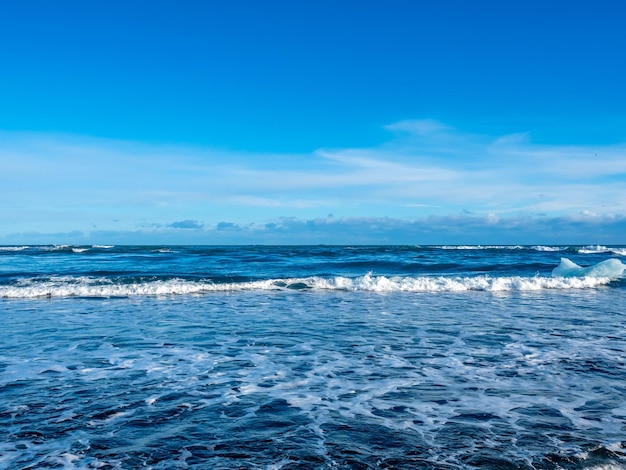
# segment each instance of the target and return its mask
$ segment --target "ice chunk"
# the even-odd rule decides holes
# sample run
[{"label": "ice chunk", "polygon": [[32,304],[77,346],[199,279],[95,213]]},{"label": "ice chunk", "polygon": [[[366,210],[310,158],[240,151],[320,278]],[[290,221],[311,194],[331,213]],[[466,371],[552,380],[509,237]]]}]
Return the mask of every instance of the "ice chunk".
[{"label": "ice chunk", "polygon": [[626,266],[619,260],[614,258],[608,259],[588,267],[582,267],[566,258],[561,258],[560,264],[552,271],[552,277],[603,277],[615,279],[620,277],[626,269]]}]

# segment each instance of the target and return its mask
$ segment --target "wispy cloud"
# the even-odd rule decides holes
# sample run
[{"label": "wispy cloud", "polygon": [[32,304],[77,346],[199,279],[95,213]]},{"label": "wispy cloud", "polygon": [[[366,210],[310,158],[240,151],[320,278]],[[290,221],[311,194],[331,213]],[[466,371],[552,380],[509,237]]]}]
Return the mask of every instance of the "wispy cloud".
[{"label": "wispy cloud", "polygon": [[438,121],[431,119],[423,119],[421,120],[407,120],[398,122],[385,126],[385,129],[396,132],[404,132],[415,135],[432,135],[437,133],[453,131],[454,129]]},{"label": "wispy cloud", "polygon": [[[5,222],[0,234],[33,232],[108,231],[130,233],[152,223],[172,230],[189,229],[205,232],[223,220],[241,227],[257,227],[273,222],[276,233],[295,232],[302,221],[318,221],[313,226],[341,230],[360,230],[358,226],[344,221],[388,220],[412,224],[424,221],[424,230],[434,231],[434,226],[447,227],[451,221],[459,221],[458,225],[471,226],[474,220],[491,221],[491,231],[511,221],[528,227],[531,220],[573,221],[585,213],[585,224],[591,224],[589,215],[594,213],[598,223],[613,227],[626,213],[626,143],[600,146],[563,146],[534,144],[530,135],[489,136],[467,133],[433,120],[408,120],[386,126],[390,139],[374,147],[333,149],[322,148],[308,155],[254,154],[185,146],[150,144],[71,136],[0,132],[0,214]],[[338,219],[325,221],[325,213],[338,214]],[[471,213],[476,219],[455,215]]]}]

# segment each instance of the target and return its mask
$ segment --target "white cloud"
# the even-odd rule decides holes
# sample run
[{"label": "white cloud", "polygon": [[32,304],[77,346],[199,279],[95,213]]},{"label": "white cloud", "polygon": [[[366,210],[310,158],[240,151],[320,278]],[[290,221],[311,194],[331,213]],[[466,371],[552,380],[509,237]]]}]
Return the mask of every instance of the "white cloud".
[{"label": "white cloud", "polygon": [[229,219],[234,223],[260,223],[287,215],[297,215],[299,220],[313,220],[326,213],[355,218],[387,216],[394,220],[416,220],[429,216],[439,217],[436,222],[445,225],[446,217],[467,210],[483,218],[493,227],[518,217],[574,217],[594,213],[606,223],[609,216],[620,217],[626,212],[626,144],[591,147],[535,145],[527,133],[493,137],[466,133],[432,120],[403,121],[385,127],[392,132],[388,141],[370,148],[321,149],[308,155],[254,154],[184,146],[168,146],[82,137],[0,132],[0,214],[5,222],[0,234],[41,230],[54,231],[87,230],[94,224],[104,229],[130,230],[148,222],[164,225],[188,221],[206,226]]},{"label": "white cloud", "polygon": [[406,132],[411,134],[428,135],[439,132],[452,130],[452,128],[436,120],[430,119],[425,119],[421,120],[408,120],[402,121],[385,126],[385,129],[396,132]]}]

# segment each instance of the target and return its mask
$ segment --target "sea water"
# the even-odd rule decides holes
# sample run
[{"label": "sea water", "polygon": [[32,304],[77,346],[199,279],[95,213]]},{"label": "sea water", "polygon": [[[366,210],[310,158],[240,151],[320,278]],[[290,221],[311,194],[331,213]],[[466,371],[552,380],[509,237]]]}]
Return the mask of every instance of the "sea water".
[{"label": "sea water", "polygon": [[0,468],[201,469],[462,469],[626,469],[626,288],[624,247],[467,246],[279,247],[0,246]]}]

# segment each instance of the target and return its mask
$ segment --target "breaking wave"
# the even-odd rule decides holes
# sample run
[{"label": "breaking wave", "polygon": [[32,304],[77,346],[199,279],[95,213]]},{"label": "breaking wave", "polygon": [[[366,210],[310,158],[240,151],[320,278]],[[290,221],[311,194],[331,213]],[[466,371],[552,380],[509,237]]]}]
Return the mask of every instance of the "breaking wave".
[{"label": "breaking wave", "polygon": [[577,252],[581,254],[600,254],[604,253],[613,254],[621,256],[626,256],[626,248],[620,247],[609,247],[601,245],[597,245],[593,246],[586,246],[578,249]]},{"label": "breaking wave", "polygon": [[571,246],[525,245],[443,245],[438,248],[445,250],[523,250],[527,250],[541,252],[559,252],[564,251],[579,254],[612,254],[620,256],[626,256],[626,248],[620,247],[614,247],[601,245]]},{"label": "breaking wave", "polygon": [[388,293],[402,292],[411,293],[436,293],[476,291],[497,292],[536,291],[552,289],[592,289],[609,284],[614,278],[606,276],[564,276],[548,277],[544,276],[524,277],[519,276],[497,277],[486,275],[471,277],[426,277],[377,276],[370,274],[352,278],[340,276],[326,278],[316,277],[260,280],[247,282],[220,282],[180,279],[128,281],[94,277],[65,277],[42,279],[34,278],[21,281],[13,285],[0,285],[0,298],[13,298],[104,297],[160,296],[204,294],[214,292],[269,291],[291,291],[298,290]]}]

